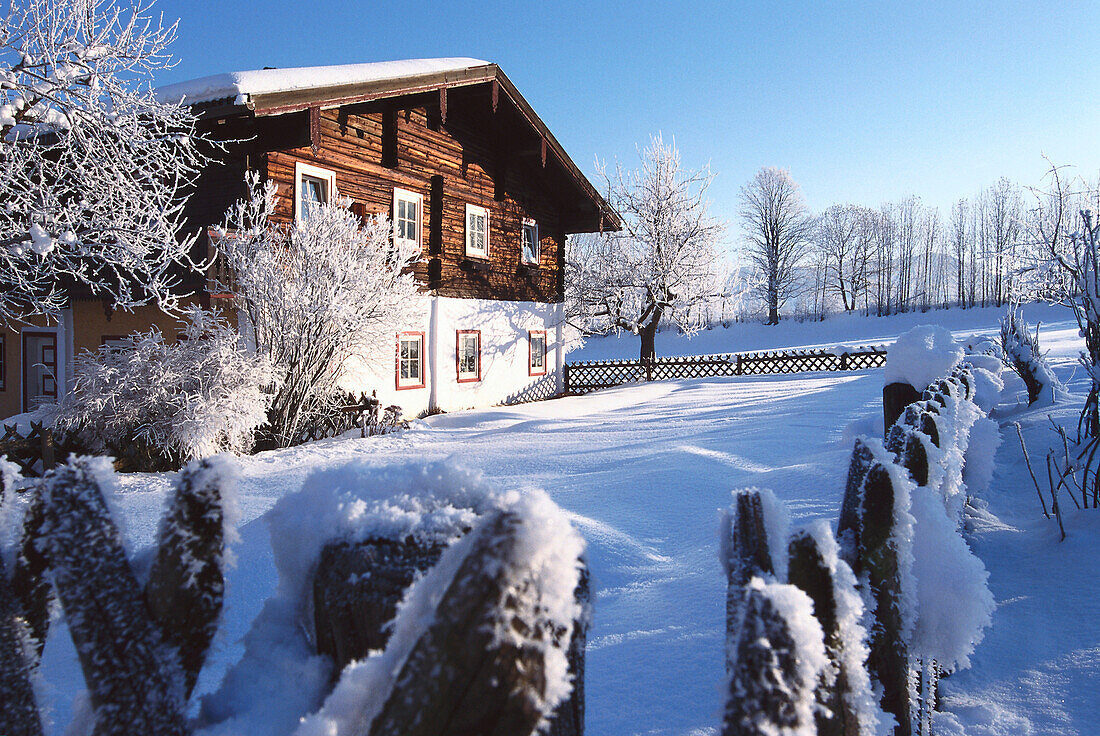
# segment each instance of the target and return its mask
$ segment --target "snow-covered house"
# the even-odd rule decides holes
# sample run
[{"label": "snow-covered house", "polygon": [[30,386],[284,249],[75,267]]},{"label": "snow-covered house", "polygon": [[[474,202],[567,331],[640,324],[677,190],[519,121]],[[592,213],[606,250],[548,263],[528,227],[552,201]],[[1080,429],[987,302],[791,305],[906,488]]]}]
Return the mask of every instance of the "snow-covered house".
[{"label": "snow-covered house", "polygon": [[[620,226],[617,217],[497,64],[472,59],[452,58],[226,73],[160,88],[163,100],[182,100],[200,115],[200,130],[230,144],[202,174],[186,208],[189,226],[199,231],[222,222],[227,208],[245,195],[245,173],[255,171],[278,186],[277,220],[287,223],[303,216],[311,202],[347,196],[362,216],[385,211],[392,219],[395,237],[417,241],[424,257],[414,270],[423,290],[418,318],[394,334],[392,356],[370,358],[344,380],[349,391],[376,391],[383,404],[398,403],[409,416],[435,407],[443,410],[495,404],[522,396],[546,394],[560,388],[564,351],[561,331],[565,235]],[[76,353],[156,323],[168,335],[176,334],[175,319],[150,308],[114,313],[99,301],[74,299],[61,324],[6,334],[0,347],[0,417],[32,408],[38,396],[57,396]],[[192,282],[205,302],[229,296],[209,293],[204,282]]]}]

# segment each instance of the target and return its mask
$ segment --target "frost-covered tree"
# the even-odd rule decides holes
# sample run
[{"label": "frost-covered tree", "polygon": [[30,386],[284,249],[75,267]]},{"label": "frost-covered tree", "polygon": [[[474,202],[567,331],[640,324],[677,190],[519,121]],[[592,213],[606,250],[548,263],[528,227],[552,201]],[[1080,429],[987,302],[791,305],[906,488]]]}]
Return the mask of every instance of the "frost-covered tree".
[{"label": "frost-covered tree", "polygon": [[1028,394],[1029,406],[1043,397],[1045,405],[1054,404],[1054,390],[1061,387],[1039,346],[1038,325],[1032,334],[1028,325],[1020,313],[1018,305],[1012,304],[1001,319],[1000,326],[1000,342],[1002,357],[1006,366],[1011,369],[1024,381]]},{"label": "frost-covered tree", "polygon": [[178,304],[180,274],[196,266],[190,257],[193,240],[177,238],[183,203],[180,190],[191,182],[204,159],[196,145],[193,114],[181,105],[158,102],[151,88],[151,75],[174,64],[167,50],[177,31],[151,12],[151,3],[86,0],[21,0],[1,6],[0,29],[0,186],[4,206],[0,208],[0,324],[11,326],[37,313],[56,318],[74,290],[88,291],[122,309],[153,301],[168,309]]},{"label": "frost-covered tree", "polygon": [[278,385],[267,357],[250,352],[239,332],[216,314],[192,307],[183,326],[183,338],[170,344],[156,327],[146,333],[136,333],[116,343],[77,356],[72,390],[59,402],[54,425],[73,433],[88,449],[119,454],[135,443],[146,447],[168,465],[228,451],[240,453],[251,450],[256,429],[266,421],[272,387]]},{"label": "frost-covered tree", "polygon": [[421,258],[419,247],[391,238],[391,223],[383,214],[363,222],[343,199],[316,207],[305,220],[286,227],[271,223],[276,193],[274,185],[250,177],[250,198],[238,203],[229,211],[219,246],[233,275],[233,283],[222,286],[235,294],[245,332],[253,340],[256,351],[271,362],[280,381],[269,411],[266,441],[280,447],[294,442],[307,422],[327,416],[336,400],[339,380],[352,357],[370,357],[392,349],[392,334],[415,310],[418,287],[410,267]]},{"label": "frost-covered tree", "polygon": [[567,262],[566,299],[573,319],[602,321],[608,328],[625,330],[640,336],[640,359],[651,360],[655,357],[655,336],[662,320],[672,321],[689,335],[702,327],[698,305],[718,295],[718,242],[724,227],[708,213],[707,189],[714,176],[707,169],[689,170],[683,167],[678,149],[657,134],[641,153],[641,168],[628,172],[618,165],[613,173],[603,171],[610,205],[622,216],[623,230],[571,238]]},{"label": "frost-covered tree", "polygon": [[799,290],[798,267],[808,253],[813,224],[798,186],[786,170],[767,167],[759,170],[752,180],[741,189],[741,214],[743,230],[747,241],[747,255],[760,279],[758,289],[768,311],[767,324],[779,324],[779,309]]}]

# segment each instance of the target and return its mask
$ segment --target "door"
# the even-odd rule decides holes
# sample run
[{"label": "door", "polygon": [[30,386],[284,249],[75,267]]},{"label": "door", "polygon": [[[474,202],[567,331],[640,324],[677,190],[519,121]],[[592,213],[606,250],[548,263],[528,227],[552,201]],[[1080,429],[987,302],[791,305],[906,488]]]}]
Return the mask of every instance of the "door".
[{"label": "door", "polygon": [[22,357],[24,411],[32,411],[45,403],[53,403],[57,401],[57,334],[52,332],[23,332]]}]

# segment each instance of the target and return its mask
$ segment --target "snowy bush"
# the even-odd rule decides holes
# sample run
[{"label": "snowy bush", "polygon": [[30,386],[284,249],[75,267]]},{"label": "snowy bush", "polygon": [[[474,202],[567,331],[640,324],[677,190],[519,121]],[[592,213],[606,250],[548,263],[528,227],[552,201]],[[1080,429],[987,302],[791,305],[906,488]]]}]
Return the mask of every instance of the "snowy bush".
[{"label": "snowy bush", "polygon": [[1029,405],[1051,406],[1054,402],[1056,389],[1061,387],[1039,346],[1038,325],[1032,335],[1017,306],[1012,304],[1000,321],[1000,344],[1005,365],[1016,373],[1024,382],[1027,389]]},{"label": "snowy bush", "polygon": [[275,185],[249,177],[250,199],[231,208],[218,245],[232,273],[234,282],[222,286],[236,295],[243,326],[259,353],[267,358],[282,380],[271,403],[264,443],[284,447],[297,441],[303,428],[330,415],[340,399],[339,384],[351,359],[391,353],[394,330],[409,318],[420,293],[411,268],[420,258],[419,247],[391,237],[393,228],[385,215],[369,218],[365,224],[349,208],[346,198],[313,208],[308,219],[283,228],[270,222],[275,209]]},{"label": "snowy bush", "polygon": [[73,434],[78,441],[93,452],[121,454],[133,443],[150,449],[153,462],[165,465],[209,456],[224,451],[240,453],[251,450],[255,431],[266,421],[272,386],[277,385],[268,358],[249,351],[240,335],[216,313],[192,307],[183,323],[183,339],[169,344],[157,327],[146,333],[136,333],[115,344],[77,356],[71,392],[58,405],[54,426]]}]

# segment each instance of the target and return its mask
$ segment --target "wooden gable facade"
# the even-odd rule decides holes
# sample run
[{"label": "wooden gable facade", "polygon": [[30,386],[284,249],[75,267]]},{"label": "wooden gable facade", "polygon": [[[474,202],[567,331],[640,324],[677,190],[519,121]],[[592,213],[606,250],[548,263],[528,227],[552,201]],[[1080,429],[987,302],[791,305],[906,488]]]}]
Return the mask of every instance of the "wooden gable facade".
[{"label": "wooden gable facade", "polygon": [[[334,174],[336,189],[363,215],[385,213],[394,219],[395,189],[416,195],[422,203],[419,226],[423,260],[414,269],[423,289],[439,296],[534,302],[560,302],[564,289],[564,250],[566,234],[618,228],[618,219],[497,66],[493,64],[459,73],[252,97],[247,105],[212,102],[201,105],[203,133],[231,143],[201,178],[191,199],[187,217],[194,228],[220,223],[227,208],[244,195],[244,172],[257,171],[278,186],[277,222],[292,223],[298,191],[297,171],[303,165]],[[487,258],[467,251],[467,205],[483,208],[488,213]],[[524,224],[534,225],[539,245],[537,263],[525,262],[523,251]]]}]

